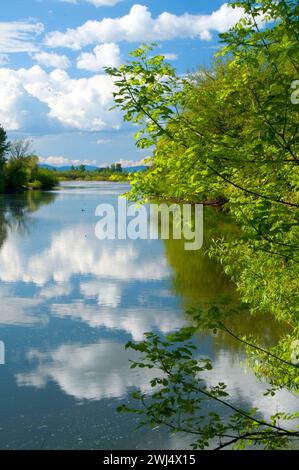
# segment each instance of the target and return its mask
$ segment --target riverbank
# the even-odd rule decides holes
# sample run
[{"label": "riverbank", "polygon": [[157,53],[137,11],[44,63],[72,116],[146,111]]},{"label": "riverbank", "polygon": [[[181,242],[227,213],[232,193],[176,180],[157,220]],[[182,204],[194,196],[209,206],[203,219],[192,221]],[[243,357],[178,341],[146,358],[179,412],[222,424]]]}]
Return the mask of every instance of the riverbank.
[{"label": "riverbank", "polygon": [[162,196],[152,196],[151,199],[161,202],[166,202],[180,204],[190,204],[192,205],[197,204],[201,204],[204,206],[209,206],[221,209],[229,201],[228,199],[224,197],[220,198],[220,197],[215,199],[197,200],[196,198],[192,199],[188,198],[181,198],[173,196],[164,196],[160,195]]},{"label": "riverbank", "polygon": [[89,175],[85,177],[84,176],[72,177],[58,176],[58,181],[61,182],[81,181],[90,182],[103,182],[107,181],[114,182],[129,182],[131,178],[129,174],[116,174],[118,175],[103,176],[99,175],[93,176]]}]

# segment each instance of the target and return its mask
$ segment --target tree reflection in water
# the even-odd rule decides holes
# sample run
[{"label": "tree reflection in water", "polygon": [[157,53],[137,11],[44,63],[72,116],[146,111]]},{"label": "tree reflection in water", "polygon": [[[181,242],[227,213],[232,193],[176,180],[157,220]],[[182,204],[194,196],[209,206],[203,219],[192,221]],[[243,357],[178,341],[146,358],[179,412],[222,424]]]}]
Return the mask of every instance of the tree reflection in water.
[{"label": "tree reflection in water", "polygon": [[7,237],[8,231],[9,230],[20,233],[28,233],[30,229],[29,219],[31,214],[35,212],[43,205],[47,205],[53,203],[56,197],[56,193],[36,191],[28,191],[21,194],[7,195],[0,195],[0,250]]}]

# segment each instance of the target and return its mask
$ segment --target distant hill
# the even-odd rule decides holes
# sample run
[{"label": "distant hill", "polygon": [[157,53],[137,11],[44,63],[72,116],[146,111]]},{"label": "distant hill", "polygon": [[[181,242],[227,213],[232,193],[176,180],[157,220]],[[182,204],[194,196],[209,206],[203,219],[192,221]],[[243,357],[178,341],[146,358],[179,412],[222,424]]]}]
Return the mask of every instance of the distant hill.
[{"label": "distant hill", "polygon": [[123,168],[123,172],[124,171],[128,173],[131,173],[135,172],[142,171],[146,170],[148,167],[144,165],[140,165],[140,166],[127,167]]},{"label": "distant hill", "polygon": [[[71,166],[62,166],[56,167],[46,164],[40,164],[39,166],[42,168],[46,168],[51,170],[62,171],[69,171],[71,170]],[[133,173],[139,171],[143,171],[147,169],[148,167],[144,165],[140,165],[140,166],[129,167],[125,167],[124,166],[123,171],[129,173]],[[87,171],[95,171],[102,167],[99,167],[86,165],[85,167]],[[104,169],[106,168],[101,168]]]}]

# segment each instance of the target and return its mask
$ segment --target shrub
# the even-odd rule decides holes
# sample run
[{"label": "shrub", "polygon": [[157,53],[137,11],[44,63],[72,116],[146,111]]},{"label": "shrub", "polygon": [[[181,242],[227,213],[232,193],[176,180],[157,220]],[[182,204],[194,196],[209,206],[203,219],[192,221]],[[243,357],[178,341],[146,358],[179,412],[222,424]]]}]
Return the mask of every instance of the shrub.
[{"label": "shrub", "polygon": [[56,175],[51,171],[47,169],[41,168],[37,168],[33,175],[32,174],[33,179],[33,183],[38,182],[40,183],[40,188],[38,189],[49,190],[51,189],[58,184],[58,179]]}]

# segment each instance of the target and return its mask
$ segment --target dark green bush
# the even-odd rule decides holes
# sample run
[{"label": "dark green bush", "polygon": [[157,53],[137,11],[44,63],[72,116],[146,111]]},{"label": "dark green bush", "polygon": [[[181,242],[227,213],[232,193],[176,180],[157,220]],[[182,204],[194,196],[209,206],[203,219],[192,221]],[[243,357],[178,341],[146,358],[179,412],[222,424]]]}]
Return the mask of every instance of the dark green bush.
[{"label": "dark green bush", "polygon": [[36,183],[36,182],[40,182],[40,189],[47,190],[54,189],[52,188],[58,184],[58,179],[54,172],[44,168],[38,168],[33,172],[32,177],[32,181]]}]

